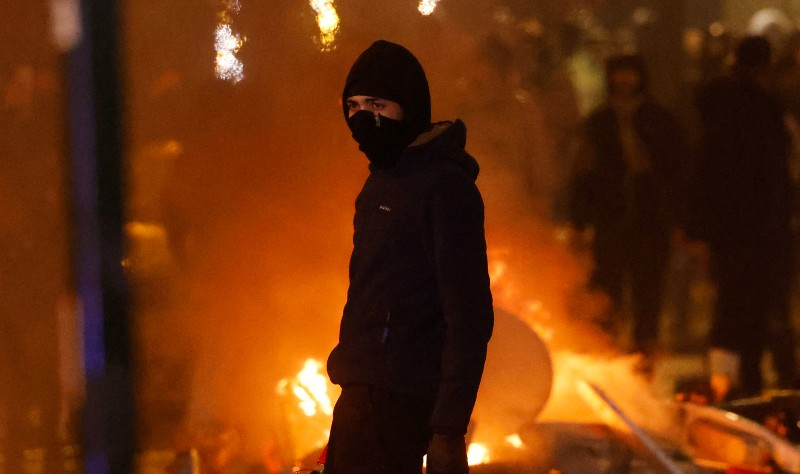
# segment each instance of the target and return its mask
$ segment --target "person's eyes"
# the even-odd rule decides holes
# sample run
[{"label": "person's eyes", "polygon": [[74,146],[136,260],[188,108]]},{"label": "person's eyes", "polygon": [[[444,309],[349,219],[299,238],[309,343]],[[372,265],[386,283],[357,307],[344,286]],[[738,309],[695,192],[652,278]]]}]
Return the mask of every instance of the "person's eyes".
[{"label": "person's eyes", "polygon": [[381,102],[373,102],[373,107],[376,109],[383,109],[385,106],[385,104]]},{"label": "person's eyes", "polygon": [[354,102],[348,102],[347,105],[348,109],[353,110],[354,110],[358,108],[358,104]]}]

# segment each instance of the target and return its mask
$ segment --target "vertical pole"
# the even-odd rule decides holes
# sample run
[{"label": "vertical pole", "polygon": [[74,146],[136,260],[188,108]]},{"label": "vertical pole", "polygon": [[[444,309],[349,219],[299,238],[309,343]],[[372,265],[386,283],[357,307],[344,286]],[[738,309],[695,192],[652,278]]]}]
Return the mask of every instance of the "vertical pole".
[{"label": "vertical pole", "polygon": [[122,107],[117,35],[119,30],[115,0],[73,0],[78,8],[81,36],[66,55],[66,79],[74,238],[74,264],[76,291],[83,307],[84,365],[86,380],[86,403],[84,413],[84,472],[89,474],[132,473],[135,448],[132,373],[128,306],[129,294],[123,267],[123,215],[124,203]]}]

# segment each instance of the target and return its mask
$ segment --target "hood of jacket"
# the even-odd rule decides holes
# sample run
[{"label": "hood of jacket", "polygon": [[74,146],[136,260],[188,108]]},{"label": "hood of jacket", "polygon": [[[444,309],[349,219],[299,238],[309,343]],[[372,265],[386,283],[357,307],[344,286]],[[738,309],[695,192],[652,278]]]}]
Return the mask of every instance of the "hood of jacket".
[{"label": "hood of jacket", "polygon": [[405,150],[396,164],[389,168],[383,168],[370,164],[370,172],[387,172],[392,173],[399,172],[409,166],[423,165],[428,160],[445,160],[451,162],[464,171],[474,182],[477,178],[480,170],[478,162],[465,150],[467,131],[466,126],[459,118],[454,121],[437,122],[429,131],[422,134]]}]

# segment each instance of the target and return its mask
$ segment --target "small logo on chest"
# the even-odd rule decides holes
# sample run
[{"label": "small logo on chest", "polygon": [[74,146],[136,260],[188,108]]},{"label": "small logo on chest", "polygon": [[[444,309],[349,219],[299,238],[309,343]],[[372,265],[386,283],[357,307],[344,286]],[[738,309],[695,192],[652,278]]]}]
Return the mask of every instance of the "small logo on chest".
[{"label": "small logo on chest", "polygon": [[379,209],[385,212],[391,212],[391,208],[389,206],[385,205],[381,205],[380,204]]}]

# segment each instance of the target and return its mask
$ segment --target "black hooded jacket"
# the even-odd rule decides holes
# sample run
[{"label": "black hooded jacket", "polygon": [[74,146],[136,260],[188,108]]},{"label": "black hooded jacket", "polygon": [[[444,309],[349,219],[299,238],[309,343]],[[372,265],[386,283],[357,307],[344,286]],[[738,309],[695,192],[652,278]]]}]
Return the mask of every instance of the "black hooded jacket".
[{"label": "black hooded jacket", "polygon": [[493,325],[493,313],[486,257],[483,202],[475,183],[478,172],[477,162],[465,151],[466,129],[462,121],[455,121],[443,132],[424,144],[407,148],[393,166],[387,168],[374,166],[356,201],[354,244],[350,265],[350,285],[341,323],[339,343],[328,358],[328,371],[332,382],[342,385],[371,384],[397,391],[436,398],[430,428],[439,433],[465,434],[475,401]]}]

